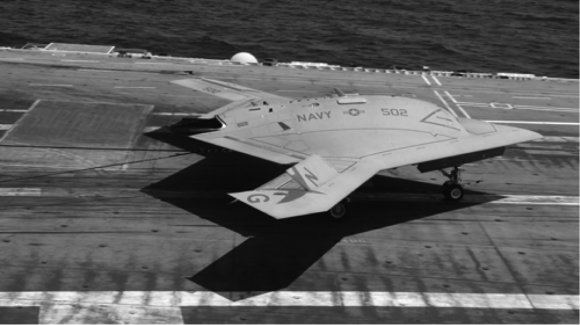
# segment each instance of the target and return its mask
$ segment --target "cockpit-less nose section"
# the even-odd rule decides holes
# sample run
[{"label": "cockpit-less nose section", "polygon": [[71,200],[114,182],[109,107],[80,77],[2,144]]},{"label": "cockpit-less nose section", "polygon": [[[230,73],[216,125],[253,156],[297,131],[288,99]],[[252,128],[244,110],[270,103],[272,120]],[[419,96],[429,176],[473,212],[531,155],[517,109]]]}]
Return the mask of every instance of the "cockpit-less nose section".
[{"label": "cockpit-less nose section", "polygon": [[[237,199],[275,218],[285,218],[327,211],[336,219],[345,216],[347,196],[381,170],[416,164],[421,173],[440,169],[450,179],[442,185],[442,193],[448,200],[457,201],[462,199],[464,191],[458,168],[462,164],[502,155],[506,146],[541,138],[540,134],[523,129],[497,125],[476,120],[456,118],[446,110],[431,103],[406,97],[348,94],[337,90],[334,96],[301,100],[256,97],[254,92],[212,80],[214,88],[211,94],[233,92],[237,96],[249,96],[196,119],[186,119],[170,127],[174,132],[188,135],[196,139],[277,163],[291,165],[285,173],[254,190],[229,194]],[[190,80],[174,82],[202,91],[205,80]],[[449,173],[444,168],[452,168]]]}]

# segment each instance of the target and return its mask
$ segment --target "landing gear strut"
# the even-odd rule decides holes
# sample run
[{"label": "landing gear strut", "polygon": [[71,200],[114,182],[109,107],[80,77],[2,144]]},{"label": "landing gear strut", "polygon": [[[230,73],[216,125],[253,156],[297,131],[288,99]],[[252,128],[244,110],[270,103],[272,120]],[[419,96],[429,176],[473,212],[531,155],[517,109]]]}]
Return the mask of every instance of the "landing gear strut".
[{"label": "landing gear strut", "polygon": [[464,195],[464,189],[461,184],[461,180],[460,176],[461,170],[457,167],[453,167],[453,169],[448,173],[441,169],[441,173],[450,179],[442,185],[442,193],[447,200],[456,202],[461,200]]}]

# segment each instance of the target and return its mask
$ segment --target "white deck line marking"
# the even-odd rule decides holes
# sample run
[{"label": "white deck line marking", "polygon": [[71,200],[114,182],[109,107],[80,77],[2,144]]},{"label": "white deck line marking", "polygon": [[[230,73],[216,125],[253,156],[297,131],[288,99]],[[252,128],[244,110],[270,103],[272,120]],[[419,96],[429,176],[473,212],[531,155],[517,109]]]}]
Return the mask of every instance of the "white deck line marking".
[{"label": "white deck line marking", "polygon": [[[513,109],[520,110],[524,109],[533,110],[547,110],[554,111],[575,112],[580,112],[580,109],[576,108],[571,108],[549,107],[545,107],[526,105],[513,105],[509,104],[511,108],[502,108],[505,109]],[[471,107],[494,108],[494,107],[490,105],[494,103],[487,103],[467,102],[456,102],[457,105],[467,106]]]},{"label": "white deck line marking", "polygon": [[69,59],[63,59],[60,61],[64,62],[68,62],[85,63],[98,63],[101,61],[95,60],[89,60],[75,59],[77,60]]},{"label": "white deck line marking", "polygon": [[540,162],[538,161],[543,161],[545,160],[532,159],[528,159],[510,158],[496,157],[494,158],[490,158],[490,160],[495,160],[512,161],[535,161]]},{"label": "white deck line marking", "polygon": [[26,197],[35,196],[42,196],[41,189],[39,188],[0,188],[0,197],[5,196],[28,196]]},{"label": "white deck line marking", "polygon": [[172,65],[176,64],[181,65],[187,64],[188,63],[175,62],[177,63],[165,62],[157,62],[153,61],[151,62],[135,62],[135,64],[152,65]]},{"label": "white deck line marking", "polygon": [[447,103],[439,93],[435,90],[434,91],[434,92],[440,100],[441,100],[448,110],[449,111],[456,117],[458,117],[458,115],[453,110]]},{"label": "white deck line marking", "polygon": [[524,149],[523,151],[530,155],[534,155],[555,156],[565,156],[578,157],[578,153],[574,153],[565,151],[557,150],[538,150]]},{"label": "white deck line marking", "polygon": [[318,93],[317,91],[313,91],[299,90],[300,89],[294,90],[286,90],[280,89],[282,90],[278,90],[275,92],[286,93]]},{"label": "white deck line marking", "polygon": [[522,96],[512,96],[513,99],[526,99],[543,100],[550,100],[553,98],[549,97],[544,97]]},{"label": "white deck line marking", "polygon": [[93,72],[112,73],[121,73],[125,74],[128,73],[147,74],[159,74],[155,72],[137,71],[119,70],[115,70],[95,69],[76,69],[78,70],[73,70],[73,72]]},{"label": "white deck line marking", "polygon": [[425,75],[421,75],[423,79],[427,84],[427,85],[431,86],[431,84]]},{"label": "white deck line marking", "polygon": [[489,94],[514,95],[520,95],[524,96],[535,95],[547,96],[556,97],[561,97],[578,98],[580,97],[578,93],[549,93],[545,94],[527,93],[518,92],[508,93],[504,91],[493,91],[488,88],[482,88],[474,87],[476,88],[466,89],[459,88],[452,90],[455,92],[468,92],[470,97],[474,93],[481,95],[482,94]]},{"label": "white deck line marking", "polygon": [[9,112],[20,113],[24,113],[28,111],[29,110],[19,109],[3,109],[5,110],[0,110],[0,112]]},{"label": "white deck line marking", "polygon": [[69,84],[53,84],[35,83],[30,83],[29,86],[47,87],[73,87],[73,85]]},{"label": "white deck line marking", "polygon": [[444,91],[446,95],[450,98],[453,103],[458,104],[458,101],[456,100],[455,99],[448,91]]},{"label": "white deck line marking", "polygon": [[[497,204],[548,205],[580,205],[580,199],[576,196],[554,196],[532,195],[506,195],[499,194],[495,195],[465,195],[464,202],[476,202]],[[81,188],[70,188],[67,193],[56,192],[51,188],[0,188],[0,196],[23,196],[72,197],[91,197],[95,196],[102,197],[119,196],[121,191],[125,194],[131,194],[138,191],[135,191],[126,189],[110,188],[93,189],[89,190]],[[439,197],[434,197],[431,195],[424,195],[412,193],[376,193],[372,194],[361,194],[355,198],[364,201],[386,201],[393,200],[409,202],[411,201],[422,202],[434,202],[439,200]],[[188,195],[194,197],[199,194],[192,192]]]},{"label": "white deck line marking", "polygon": [[131,86],[116,86],[113,88],[122,89],[156,89],[156,87],[147,87]]},{"label": "white deck line marking", "polygon": [[580,109],[576,108],[570,108],[552,107],[543,107],[539,106],[521,105],[515,105],[514,108],[521,109],[547,109],[558,110],[562,110],[579,111]]},{"label": "white deck line marking", "polygon": [[548,125],[580,125],[580,123],[568,122],[551,122],[531,121],[514,121],[500,120],[502,121],[496,120],[487,120],[484,122],[503,124],[527,124]]},{"label": "white deck line marking", "polygon": [[580,111],[575,109],[571,109],[551,108],[546,108],[526,107],[521,107],[515,106],[511,109],[518,110],[531,110],[542,111],[561,112],[580,113]]},{"label": "white deck line marking", "polygon": [[[528,309],[579,310],[579,295],[553,295],[510,293],[462,293],[416,292],[381,292],[351,291],[286,291],[270,292],[240,300],[232,301],[218,294],[208,291],[107,291],[54,291],[50,292],[30,291],[19,292],[0,292],[0,306],[38,306],[49,309],[58,306],[74,304],[89,305],[97,305],[114,308],[118,306],[127,307],[131,306],[152,307],[199,307],[203,306],[222,307],[376,307],[414,308],[419,307],[505,309]],[[231,292],[235,295],[244,293]],[[46,310],[40,312],[46,315]]]},{"label": "white deck line marking", "polygon": [[174,112],[153,112],[152,115],[169,116],[201,116],[205,114],[203,113],[192,113]]},{"label": "white deck line marking", "polygon": [[[462,202],[489,204],[510,204],[533,205],[553,205],[576,206],[580,205],[580,198],[576,196],[552,196],[530,195],[503,195],[498,193],[497,195],[465,195]],[[353,200],[368,201],[388,201],[395,200],[399,202],[438,202],[441,198],[437,196],[422,195],[413,193],[368,193],[370,194],[353,195]]]},{"label": "white deck line marking", "polygon": [[514,204],[537,205],[567,205],[576,206],[580,205],[580,198],[571,196],[535,196],[513,195],[506,196],[508,197],[488,202],[494,204]]},{"label": "white deck line marking", "polygon": [[444,91],[445,93],[452,101],[458,108],[467,118],[471,118],[467,112],[462,108],[454,98],[448,91]]},{"label": "white deck line marking", "polygon": [[[578,98],[580,97],[578,94],[566,93],[551,93],[549,94],[545,94],[552,97],[556,97],[571,98]],[[523,95],[527,95],[524,93],[513,93],[513,95],[518,95],[516,94]]]},{"label": "white deck line marking", "polygon": [[110,70],[92,69],[78,69],[73,71],[80,72],[108,72],[123,73],[132,72],[130,71],[126,71],[114,70]]},{"label": "white deck line marking", "polygon": [[0,131],[5,131],[10,129],[13,125],[14,124],[0,124]]},{"label": "white deck line marking", "polygon": [[477,107],[488,108],[491,106],[488,104],[482,103],[478,103],[462,102],[458,102],[459,105],[473,107]]},{"label": "white deck line marking", "polygon": [[123,106],[146,106],[153,107],[154,105],[143,104],[137,103],[123,103],[117,102],[97,101],[88,101],[68,100],[61,100],[47,99],[43,99],[43,101],[59,102],[76,103],[81,103],[98,104],[100,103],[105,104],[109,104]]},{"label": "white deck line marking", "polygon": [[540,139],[532,140],[532,142],[576,142],[576,143],[580,142],[580,138],[578,137],[567,137],[561,136],[563,137],[557,136],[546,136]]},{"label": "white deck line marking", "polygon": [[[140,93],[139,96],[158,96],[179,97],[187,98],[191,99],[191,95],[178,95],[169,93],[165,94],[161,93],[154,93],[142,92],[144,93]],[[135,95],[135,93],[133,92],[125,92],[119,91],[118,94],[124,94],[131,95]]]},{"label": "white deck line marking", "polygon": [[[21,111],[24,113],[22,117],[13,125],[16,126],[20,123],[20,122],[26,115],[30,111],[36,107],[40,102],[42,100],[38,99],[33,102],[33,104],[27,109],[29,110],[18,110]],[[6,131],[3,136],[0,137],[0,141],[4,140],[14,129],[14,127]],[[8,111],[10,110],[4,110],[4,112]],[[11,111],[15,111],[17,110],[13,110]]]},{"label": "white deck line marking", "polygon": [[431,76],[436,83],[440,86],[442,86],[442,85],[438,79],[433,75],[431,75]]}]

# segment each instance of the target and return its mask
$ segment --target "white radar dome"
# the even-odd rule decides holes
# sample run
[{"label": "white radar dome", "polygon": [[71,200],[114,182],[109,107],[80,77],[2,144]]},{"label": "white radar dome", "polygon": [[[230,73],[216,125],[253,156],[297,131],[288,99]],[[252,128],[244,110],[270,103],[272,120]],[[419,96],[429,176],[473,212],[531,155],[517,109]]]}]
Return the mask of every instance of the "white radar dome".
[{"label": "white radar dome", "polygon": [[241,52],[236,54],[232,57],[230,61],[235,62],[242,64],[247,64],[258,63],[257,59],[251,54],[246,52]]}]

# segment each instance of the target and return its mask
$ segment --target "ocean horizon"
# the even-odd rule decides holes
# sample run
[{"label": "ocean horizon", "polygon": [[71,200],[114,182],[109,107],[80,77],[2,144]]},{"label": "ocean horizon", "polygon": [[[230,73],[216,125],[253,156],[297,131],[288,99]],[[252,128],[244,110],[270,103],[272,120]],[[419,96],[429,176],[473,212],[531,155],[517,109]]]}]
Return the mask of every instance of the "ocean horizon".
[{"label": "ocean horizon", "polygon": [[27,43],[48,43],[52,42],[108,45],[146,49],[154,53],[165,53],[175,56],[226,59],[239,52],[248,52],[259,58],[274,57],[281,61],[311,61],[350,66],[417,69],[427,65],[434,70],[465,70],[477,72],[499,72],[532,73],[540,76],[579,78],[578,1],[560,0],[531,0],[523,2],[518,0],[458,1],[453,0],[423,1],[414,0],[402,1],[365,0],[356,2],[340,0],[322,2],[296,1],[241,1],[131,0],[106,0],[100,1],[78,0],[30,1],[4,0],[0,2],[0,46],[22,46]]}]

